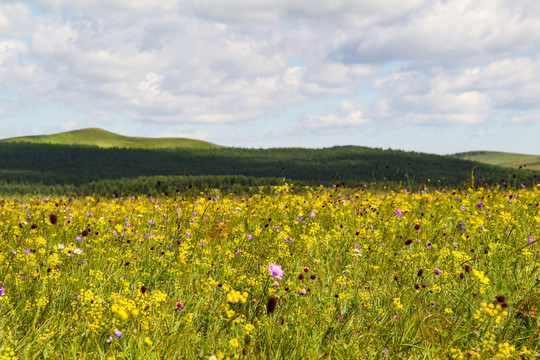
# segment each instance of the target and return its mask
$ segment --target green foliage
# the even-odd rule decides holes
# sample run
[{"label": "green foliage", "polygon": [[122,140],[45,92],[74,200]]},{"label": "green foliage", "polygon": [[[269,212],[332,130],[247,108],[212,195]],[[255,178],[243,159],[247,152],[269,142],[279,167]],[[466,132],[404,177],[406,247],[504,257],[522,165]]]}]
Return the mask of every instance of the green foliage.
[{"label": "green foliage", "polygon": [[343,146],[321,149],[286,148],[268,149],[218,148],[206,149],[152,149],[101,148],[93,146],[79,146],[0,142],[0,191],[9,192],[6,188],[13,186],[54,187],[55,192],[71,187],[83,189],[105,189],[109,191],[116,187],[133,189],[139,186],[116,183],[110,186],[100,184],[89,186],[92,182],[135,178],[143,176],[214,176],[208,185],[220,187],[232,178],[218,178],[222,176],[242,176],[260,178],[285,178],[309,185],[325,185],[338,184],[351,186],[369,183],[387,183],[402,184],[410,189],[427,185],[439,187],[446,186],[460,186],[470,178],[472,169],[478,184],[495,183],[514,185],[535,183],[535,179],[531,173],[520,171],[513,174],[507,169],[460,159],[455,157],[353,146]]}]

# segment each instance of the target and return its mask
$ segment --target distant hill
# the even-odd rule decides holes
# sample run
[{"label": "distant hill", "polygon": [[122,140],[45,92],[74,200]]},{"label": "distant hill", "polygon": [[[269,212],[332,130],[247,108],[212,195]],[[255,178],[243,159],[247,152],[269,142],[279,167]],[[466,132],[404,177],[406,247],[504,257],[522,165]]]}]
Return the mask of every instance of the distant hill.
[{"label": "distant hill", "polygon": [[[530,183],[536,181],[533,174],[522,176],[523,172],[467,160],[456,157],[391,150],[386,150],[355,146],[339,146],[321,149],[283,148],[269,149],[249,149],[226,147],[200,148],[168,148],[154,149],[132,148],[101,148],[96,146],[66,145],[23,142],[0,142],[0,184],[13,185],[17,184],[54,186],[59,185],[71,185],[78,186],[101,180],[114,180],[153,176],[241,176],[261,178],[285,178],[313,185],[323,184],[327,185],[338,182],[348,184],[386,182],[401,182],[410,189],[414,183],[418,187],[428,184],[439,186],[460,186],[470,179],[473,171],[476,183]],[[519,178],[509,182],[514,172]]]},{"label": "distant hill", "polygon": [[467,160],[510,168],[517,169],[521,166],[524,168],[534,170],[540,170],[540,155],[528,155],[503,152],[485,151],[472,151],[470,152],[457,153],[454,156]]},{"label": "distant hill", "polygon": [[19,142],[42,144],[71,145],[82,145],[97,146],[103,148],[128,148],[151,149],[182,148],[219,148],[220,146],[206,141],[183,138],[160,138],[132,137],[119,135],[102,129],[94,128],[89,128],[48,135],[26,136],[9,138],[0,140],[0,142],[8,143]]}]

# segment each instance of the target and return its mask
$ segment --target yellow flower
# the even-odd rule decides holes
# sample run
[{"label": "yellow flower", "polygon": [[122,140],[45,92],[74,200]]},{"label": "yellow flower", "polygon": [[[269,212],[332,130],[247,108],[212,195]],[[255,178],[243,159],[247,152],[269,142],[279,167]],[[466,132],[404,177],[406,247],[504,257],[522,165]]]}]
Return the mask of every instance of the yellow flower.
[{"label": "yellow flower", "polygon": [[240,346],[239,342],[237,338],[233,338],[235,339],[231,339],[229,342],[232,347],[236,347],[235,348]]},{"label": "yellow flower", "polygon": [[153,341],[148,337],[145,337],[144,342],[149,345],[151,345],[149,346],[153,345]]},{"label": "yellow flower", "polygon": [[246,334],[248,334],[255,328],[252,324],[246,323],[244,327]]}]

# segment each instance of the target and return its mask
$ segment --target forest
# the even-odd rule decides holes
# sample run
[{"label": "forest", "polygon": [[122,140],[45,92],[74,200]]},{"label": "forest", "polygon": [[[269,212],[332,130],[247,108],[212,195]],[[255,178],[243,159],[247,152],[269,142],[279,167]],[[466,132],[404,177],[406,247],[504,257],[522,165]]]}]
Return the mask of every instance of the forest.
[{"label": "forest", "polygon": [[360,184],[394,182],[410,187],[416,184],[438,186],[460,186],[474,177],[477,183],[509,185],[534,184],[538,175],[533,171],[517,171],[448,156],[393,150],[386,150],[355,146],[338,146],[320,149],[292,148],[254,149],[224,147],[207,149],[155,149],[101,148],[94,146],[62,145],[23,143],[0,143],[0,193],[63,192],[88,192],[109,193],[123,189],[127,192],[148,192],[147,177],[173,177],[166,182],[182,187],[194,184],[219,188],[226,188],[236,184],[251,186],[255,184],[270,185],[284,179],[310,185],[328,185],[337,184],[352,186]]}]

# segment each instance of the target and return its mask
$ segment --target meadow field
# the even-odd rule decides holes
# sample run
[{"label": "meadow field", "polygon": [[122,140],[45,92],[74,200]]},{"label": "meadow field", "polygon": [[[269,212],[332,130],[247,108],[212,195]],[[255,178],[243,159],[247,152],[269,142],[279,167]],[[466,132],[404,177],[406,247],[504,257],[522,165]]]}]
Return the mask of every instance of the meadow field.
[{"label": "meadow field", "polygon": [[0,359],[441,359],[532,359],[540,357],[540,331],[536,312],[540,304],[539,275],[540,189],[536,187],[484,187],[415,191],[399,188],[391,189],[328,187],[296,188],[284,183],[269,193],[245,194],[192,188],[180,193],[155,192],[146,196],[42,197],[6,198],[0,201]]}]

